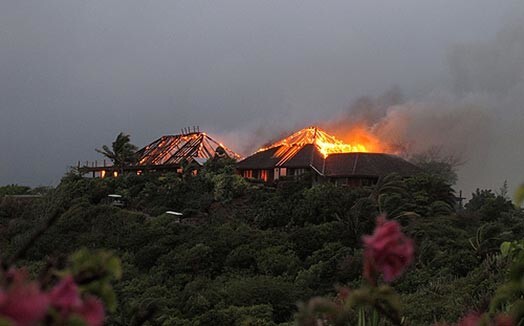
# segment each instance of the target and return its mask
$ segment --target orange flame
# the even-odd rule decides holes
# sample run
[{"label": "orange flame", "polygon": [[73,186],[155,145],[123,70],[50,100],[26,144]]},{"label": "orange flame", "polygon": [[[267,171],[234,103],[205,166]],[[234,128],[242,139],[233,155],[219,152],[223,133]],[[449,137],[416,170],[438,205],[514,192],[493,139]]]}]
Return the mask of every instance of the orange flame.
[{"label": "orange flame", "polygon": [[263,151],[277,147],[282,147],[274,154],[276,157],[289,156],[294,156],[305,144],[315,144],[324,157],[336,153],[363,152],[382,152],[384,148],[379,140],[363,128],[354,128],[344,137],[347,141],[340,140],[317,127],[308,127],[297,132],[288,137],[261,149],[257,151]]},{"label": "orange flame", "polygon": [[[391,151],[389,147],[386,143],[382,141],[376,136],[371,133],[366,127],[362,126],[352,126],[349,130],[345,130],[336,133],[345,143],[354,144],[360,150],[355,151],[363,152],[377,152],[375,153],[389,152]],[[355,152],[354,150],[350,152]]]}]

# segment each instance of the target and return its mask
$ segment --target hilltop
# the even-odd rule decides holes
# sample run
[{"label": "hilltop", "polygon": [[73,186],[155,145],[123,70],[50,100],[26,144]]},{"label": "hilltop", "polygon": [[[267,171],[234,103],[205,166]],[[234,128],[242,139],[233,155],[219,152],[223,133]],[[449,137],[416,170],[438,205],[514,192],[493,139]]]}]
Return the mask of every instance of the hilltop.
[{"label": "hilltop", "polygon": [[[285,180],[272,187],[248,182],[236,174],[228,162],[209,161],[199,175],[167,174],[124,175],[117,178],[84,178],[72,173],[65,176],[59,186],[29,203],[10,198],[0,199],[2,254],[7,257],[29,238],[33,231],[47,219],[50,211],[60,209],[60,217],[35,243],[20,262],[35,272],[47,262],[58,264],[68,254],[82,247],[110,249],[122,259],[124,272],[122,280],[114,285],[119,303],[117,310],[109,316],[108,325],[136,325],[145,320],[147,325],[271,325],[292,323],[299,303],[316,296],[334,296],[337,284],[356,288],[361,281],[362,258],[361,237],[372,232],[376,216],[382,213],[399,222],[406,233],[415,240],[416,258],[409,271],[392,285],[402,294],[404,307],[418,307],[404,310],[406,319],[413,325],[430,324],[437,320],[454,321],[471,309],[480,309],[504,280],[508,262],[498,255],[500,243],[524,238],[524,213],[503,196],[488,190],[477,191],[463,209],[456,209],[452,186],[430,173],[405,178],[392,174],[373,186],[354,188],[325,184],[310,185],[307,175],[298,180]],[[112,205],[108,194],[120,194],[124,200],[124,208]],[[183,216],[170,215],[167,211],[179,211]]]}]

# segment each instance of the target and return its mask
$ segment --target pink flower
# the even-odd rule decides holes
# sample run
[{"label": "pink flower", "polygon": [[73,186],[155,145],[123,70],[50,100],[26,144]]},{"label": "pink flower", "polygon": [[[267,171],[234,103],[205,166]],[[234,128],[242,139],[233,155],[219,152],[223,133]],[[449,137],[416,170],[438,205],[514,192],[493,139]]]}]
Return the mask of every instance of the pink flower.
[{"label": "pink flower", "polygon": [[505,314],[500,314],[495,317],[495,326],[514,326],[515,324],[512,318],[509,316]]},{"label": "pink flower", "polygon": [[103,325],[104,319],[104,309],[102,304],[98,298],[92,297],[87,297],[82,304],[83,305],[74,311],[84,319],[88,326],[99,326]]},{"label": "pink flower", "polygon": [[67,314],[73,310],[73,309],[78,308],[82,305],[82,301],[79,295],[78,287],[75,283],[72,276],[68,276],[63,279],[50,291],[49,296],[52,306],[56,308],[64,314]]},{"label": "pink flower", "polygon": [[392,221],[387,221],[384,216],[377,217],[377,225],[372,236],[363,236],[364,248],[364,276],[373,284],[377,273],[382,273],[385,281],[389,282],[400,276],[407,267],[412,262],[414,252],[412,240],[407,237],[401,232],[399,223]]},{"label": "pink flower", "polygon": [[6,317],[18,326],[27,326],[34,325],[39,321],[43,319],[47,312],[49,304],[48,296],[42,292],[39,286],[36,282],[27,282],[26,279],[27,272],[18,270],[13,270],[8,273],[14,279],[7,292],[0,294],[0,315]]},{"label": "pink flower", "polygon": [[339,306],[343,306],[349,297],[351,291],[350,289],[346,287],[341,287],[343,288],[340,288],[334,302]]},{"label": "pink flower", "polygon": [[477,326],[479,325],[481,320],[481,316],[479,313],[475,312],[470,312],[465,316],[460,319],[457,324],[457,326]]},{"label": "pink flower", "polygon": [[[494,321],[488,319],[487,315],[482,315],[478,312],[470,312],[459,320],[457,323],[453,324],[455,326],[478,326],[482,325],[497,326],[514,326],[515,324],[510,316],[504,314],[500,314],[495,317]],[[449,326],[449,324],[442,324],[438,323],[433,326]]]},{"label": "pink flower", "polygon": [[0,308],[4,303],[4,301],[5,303],[7,299],[7,295],[6,293],[2,291],[1,293],[0,291]]},{"label": "pink flower", "polygon": [[78,288],[72,276],[68,276],[61,280],[51,291],[49,296],[51,301],[52,306],[58,309],[63,315],[63,317],[67,319],[72,312],[82,317],[88,326],[94,326],[103,325],[104,317],[104,311],[102,303],[97,299],[93,297],[88,297],[84,300],[81,299]]}]

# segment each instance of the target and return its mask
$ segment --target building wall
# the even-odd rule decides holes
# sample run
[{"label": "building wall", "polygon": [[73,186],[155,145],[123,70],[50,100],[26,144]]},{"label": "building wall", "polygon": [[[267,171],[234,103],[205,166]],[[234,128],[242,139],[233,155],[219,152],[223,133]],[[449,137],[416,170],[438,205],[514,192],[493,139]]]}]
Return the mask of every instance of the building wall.
[{"label": "building wall", "polygon": [[239,173],[242,177],[250,179],[256,179],[271,183],[275,180],[274,177],[274,173],[273,169],[246,169],[244,170],[240,170]]},{"label": "building wall", "polygon": [[[239,170],[238,173],[245,178],[257,179],[268,183],[272,183],[281,178],[285,178],[287,179],[300,176],[312,170],[311,168],[276,168],[272,169],[261,169]],[[342,186],[355,187],[370,186],[376,184],[378,181],[378,177],[334,177],[326,177],[322,176],[317,173],[313,173],[312,182],[315,184],[329,182]]]},{"label": "building wall", "polygon": [[312,170],[309,168],[292,168],[278,167],[280,168],[266,169],[240,169],[236,172],[243,177],[249,179],[254,179],[261,180],[268,183],[272,183],[282,178],[289,178],[298,177]]}]

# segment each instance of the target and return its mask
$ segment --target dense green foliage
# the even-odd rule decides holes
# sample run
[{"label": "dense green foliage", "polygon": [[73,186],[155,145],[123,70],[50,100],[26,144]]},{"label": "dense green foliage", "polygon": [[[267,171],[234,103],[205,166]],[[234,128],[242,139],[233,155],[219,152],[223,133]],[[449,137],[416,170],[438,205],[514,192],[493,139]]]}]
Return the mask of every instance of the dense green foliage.
[{"label": "dense green foliage", "polygon": [[[404,310],[405,319],[414,325],[430,324],[439,320],[454,320],[471,309],[483,309],[499,285],[505,281],[508,258],[497,255],[501,242],[524,239],[524,213],[505,198],[488,191],[477,191],[464,210],[455,211],[452,188],[436,176],[421,175],[406,179],[393,175],[368,188],[348,188],[325,184],[312,185],[306,180],[286,181],[272,187],[249,183],[234,174],[228,161],[210,161],[197,176],[170,174],[125,175],[117,178],[87,179],[71,173],[64,177],[60,185],[40,199],[22,203],[9,198],[0,199],[1,247],[2,256],[9,256],[28,240],[34,230],[44,223],[51,211],[60,209],[60,217],[29,250],[21,263],[28,264],[35,270],[49,260],[59,260],[81,247],[110,249],[122,259],[123,271],[122,280],[115,285],[118,303],[116,311],[110,315],[109,325],[137,325],[145,322],[149,325],[269,325],[293,322],[298,303],[319,295],[334,296],[337,283],[353,287],[360,284],[362,261],[361,236],[373,231],[375,216],[384,212],[401,222],[407,234],[415,240],[417,257],[411,269],[393,285],[404,299],[401,305],[418,308]],[[126,201],[126,208],[113,207],[107,194],[122,194]],[[165,214],[169,210],[183,212],[182,217]]]}]

